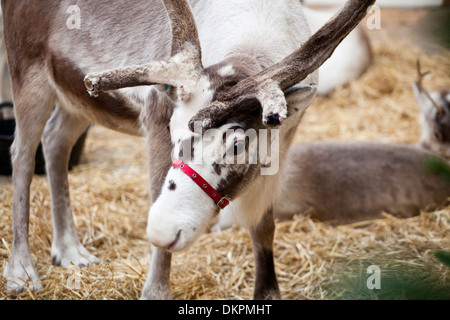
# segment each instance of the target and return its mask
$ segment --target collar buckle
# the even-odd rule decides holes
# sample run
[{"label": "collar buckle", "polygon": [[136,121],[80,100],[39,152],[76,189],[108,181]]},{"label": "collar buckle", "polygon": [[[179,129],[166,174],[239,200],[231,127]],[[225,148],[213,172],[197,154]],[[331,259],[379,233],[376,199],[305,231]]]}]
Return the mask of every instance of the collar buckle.
[{"label": "collar buckle", "polygon": [[230,202],[226,197],[222,197],[222,199],[217,202],[217,207],[218,205],[219,209],[225,209],[230,203]]}]

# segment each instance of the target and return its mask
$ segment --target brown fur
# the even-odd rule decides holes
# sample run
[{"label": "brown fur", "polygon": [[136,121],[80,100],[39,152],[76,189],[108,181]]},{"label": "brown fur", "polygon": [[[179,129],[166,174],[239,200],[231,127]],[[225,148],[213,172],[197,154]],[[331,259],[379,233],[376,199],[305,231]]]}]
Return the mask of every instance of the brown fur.
[{"label": "brown fur", "polygon": [[5,41],[7,45],[8,58],[9,66],[13,84],[16,88],[21,86],[28,69],[30,60],[33,61],[37,60],[43,63],[45,59],[45,54],[48,50],[47,43],[50,30],[50,22],[57,11],[54,9],[59,5],[53,2],[44,7],[37,2],[33,1],[16,0],[12,1],[2,0],[2,9],[4,13],[4,25],[9,26],[5,32]]},{"label": "brown fur", "polygon": [[251,229],[251,234],[256,263],[256,272],[255,291],[254,300],[280,299],[281,296],[274,267],[273,246],[275,227],[274,219],[272,210],[269,210],[263,218],[259,225],[256,227]]},{"label": "brown fur", "polygon": [[[103,93],[94,99],[89,95],[84,86],[83,81],[84,74],[74,65],[68,60],[56,55],[52,55],[50,59],[51,73],[55,82],[65,94],[70,96],[81,105],[88,106],[84,108],[83,112],[96,122],[111,129],[126,128],[126,129],[120,130],[130,134],[139,135],[139,121],[140,112],[137,108],[130,100],[123,96]],[[128,128],[133,128],[129,132]]]},{"label": "brown fur", "polygon": [[169,131],[166,129],[169,124],[173,112],[174,104],[166,95],[153,90],[149,100],[149,104],[143,111],[141,115],[141,121],[147,133],[147,143],[148,147],[150,183],[151,188],[150,193],[152,202],[156,201],[166,176],[171,164],[170,160],[173,147],[171,140]]},{"label": "brown fur", "polygon": [[[7,279],[7,291],[22,291],[28,284],[30,289],[38,289],[42,287],[31,257],[28,242],[29,207],[30,187],[34,166],[35,152],[44,131],[43,140],[52,197],[52,210],[55,227],[53,231],[52,256],[55,263],[67,266],[71,263],[81,266],[99,261],[81,245],[74,226],[70,204],[67,180],[67,167],[68,151],[89,122],[97,122],[120,131],[135,134],[141,134],[140,130],[138,104],[143,102],[130,96],[126,97],[120,93],[105,95],[96,100],[88,96],[83,85],[83,75],[93,68],[107,68],[117,61],[127,59],[133,63],[139,63],[170,56],[170,34],[162,31],[169,30],[162,4],[143,0],[115,2],[101,0],[94,2],[78,1],[82,14],[82,28],[78,30],[69,30],[66,25],[67,16],[66,9],[71,4],[69,0],[50,1],[2,0],[2,7],[5,27],[4,34],[12,80],[16,121],[16,132],[12,152],[14,194],[13,199],[13,226],[14,236],[12,252],[3,274]],[[151,43],[156,37],[160,42],[160,48],[152,48]],[[134,47],[127,47],[125,41],[133,41]],[[149,33],[146,38],[141,35],[145,29]],[[168,279],[163,279],[164,286],[168,287]],[[118,29],[122,31],[123,36],[117,37]],[[161,165],[166,164],[159,160],[154,160]],[[125,6],[126,10],[120,10],[119,6]],[[168,255],[159,255],[166,260]],[[163,261],[160,265],[166,265],[167,261]],[[61,105],[54,109],[57,102]],[[53,112],[52,119],[48,120]]]}]

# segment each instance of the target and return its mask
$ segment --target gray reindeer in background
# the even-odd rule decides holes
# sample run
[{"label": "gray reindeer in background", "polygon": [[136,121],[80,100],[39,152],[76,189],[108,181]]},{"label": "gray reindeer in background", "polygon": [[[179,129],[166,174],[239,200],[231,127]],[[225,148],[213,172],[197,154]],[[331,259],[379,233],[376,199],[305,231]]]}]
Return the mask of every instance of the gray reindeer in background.
[{"label": "gray reindeer in background", "polygon": [[450,184],[426,170],[425,162],[429,159],[438,157],[443,160],[450,155],[450,90],[428,92],[422,85],[423,79],[430,72],[422,73],[418,61],[418,80],[412,84],[419,107],[422,136],[417,146],[381,143],[361,142],[321,142],[298,145],[291,148],[288,153],[282,186],[283,200],[273,207],[275,216],[284,219],[299,213],[307,213],[321,220],[328,220],[338,223],[349,223],[369,219],[381,218],[382,211],[401,217],[410,217],[418,214],[422,210],[441,204],[450,196]]}]

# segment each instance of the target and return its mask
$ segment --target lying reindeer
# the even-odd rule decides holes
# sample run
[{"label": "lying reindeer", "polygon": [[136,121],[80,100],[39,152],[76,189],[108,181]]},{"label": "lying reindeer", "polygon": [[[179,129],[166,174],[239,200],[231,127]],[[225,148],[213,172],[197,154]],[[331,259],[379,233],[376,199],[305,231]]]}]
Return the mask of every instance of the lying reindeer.
[{"label": "lying reindeer", "polygon": [[427,74],[422,74],[419,67],[419,80],[413,84],[414,91],[420,110],[422,136],[418,146],[401,145],[380,143],[324,142],[302,144],[291,148],[288,153],[282,188],[283,199],[274,206],[274,215],[282,219],[290,218],[297,213],[309,213],[313,217],[338,223],[347,223],[369,219],[380,218],[383,211],[401,217],[410,217],[418,214],[421,209],[431,208],[436,205],[441,205],[450,195],[450,184],[426,170],[425,163],[428,158],[442,156],[447,157],[450,153],[450,90],[437,91],[429,94],[422,84],[422,78]]},{"label": "lying reindeer", "polygon": [[[280,200],[273,205],[274,216],[282,220],[290,219],[296,214],[307,214],[314,218],[338,224],[342,224],[380,218],[383,212],[406,218],[419,214],[420,210],[440,205],[450,196],[450,185],[440,177],[427,171],[424,164],[429,158],[437,157],[443,161],[450,156],[450,90],[446,90],[429,93],[422,85],[422,78],[429,73],[421,73],[418,63],[418,80],[412,85],[419,106],[422,135],[418,146],[364,142],[323,142],[307,143],[294,146],[289,149],[283,176]],[[233,222],[233,216],[222,216],[220,221],[213,229],[222,229],[230,226]]]}]

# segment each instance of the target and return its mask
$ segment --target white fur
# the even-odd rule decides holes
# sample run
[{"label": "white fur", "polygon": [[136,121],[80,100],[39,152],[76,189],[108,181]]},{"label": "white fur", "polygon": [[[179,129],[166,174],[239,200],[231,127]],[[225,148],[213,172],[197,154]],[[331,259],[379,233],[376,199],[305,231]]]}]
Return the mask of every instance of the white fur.
[{"label": "white fur", "polygon": [[224,77],[231,76],[235,74],[235,71],[232,65],[227,65],[223,67],[218,72],[220,76]]},{"label": "white fur", "polygon": [[178,101],[176,107],[172,116],[170,125],[172,141],[175,144],[179,139],[183,140],[189,138],[192,134],[188,126],[189,121],[193,117],[202,109],[208,106],[212,99],[213,93],[210,89],[210,81],[206,76],[202,76],[196,84],[191,93],[191,99],[184,101]]},{"label": "white fur", "polygon": [[[193,6],[202,46],[203,64],[207,66],[220,62],[229,54],[244,53],[254,56],[263,65],[270,65],[281,60],[298,48],[300,44],[307,40],[310,32],[298,1],[277,2],[265,0],[206,0]],[[206,193],[179,169],[172,168],[168,174],[160,196],[149,212],[147,235],[152,243],[166,249],[176,239],[178,232],[182,230],[181,235],[175,246],[169,250],[176,251],[188,248],[198,236],[204,232],[217,218],[211,214],[216,206]],[[273,190],[278,190],[279,176],[258,176],[239,197],[224,211],[236,216],[241,224],[250,227],[257,225],[276,197]],[[177,156],[180,148],[179,141],[192,138],[193,134],[188,127],[189,120],[200,110],[211,102],[213,92],[209,91],[209,81],[202,77],[193,91],[189,101],[178,101],[171,122],[171,135],[174,146],[174,156]],[[202,162],[188,163],[215,188],[221,178],[215,173],[210,163],[215,162],[203,151]],[[285,110],[286,104],[284,93],[280,91],[279,100],[269,102],[265,105],[264,116],[271,112],[278,113],[286,119],[287,114]],[[287,132],[290,126],[297,125],[301,112],[296,116],[292,116],[293,120],[284,122],[282,131]],[[317,83],[317,73],[313,73],[301,83]],[[219,74],[226,75],[233,71],[232,66],[224,66]],[[170,191],[168,187],[170,180],[176,184],[176,191]],[[280,134],[281,148],[287,148],[282,134]],[[219,129],[225,133],[227,125]],[[223,169],[222,175],[226,177],[227,171]],[[267,83],[268,89],[272,90],[271,83]],[[221,142],[213,144],[218,148]],[[265,96],[260,99],[266,103]],[[284,149],[279,154],[286,154]],[[276,159],[278,164],[283,159]]]},{"label": "white fur", "polygon": [[220,62],[228,55],[235,52],[239,53],[252,51],[256,54],[264,55],[267,61],[278,61],[294,51],[309,37],[310,31],[303,14],[300,4],[296,1],[248,0],[244,1],[236,0],[204,0],[193,6],[193,10],[197,23],[202,48],[204,65],[208,66]]},{"label": "white fur", "polygon": [[[176,251],[187,249],[190,245],[214,223],[217,217],[212,213],[216,211],[216,204],[195,182],[178,168],[171,168],[166,177],[160,196],[150,209],[148,220],[147,236],[152,243],[159,247]],[[210,165],[221,158],[226,151],[226,147],[233,143],[237,139],[242,139],[246,135],[239,132],[229,136],[225,147],[222,146],[222,136],[233,124],[228,124],[215,131],[216,139],[209,140],[208,133],[203,136],[203,140],[195,145],[196,156],[195,160],[185,162],[193,169],[215,189],[223,177],[227,176],[227,169],[223,167],[221,176],[217,175]],[[175,141],[174,155],[178,154],[180,147],[179,139],[190,141],[190,137],[198,134],[185,130],[175,129],[171,137]],[[181,104],[175,111],[174,118],[181,122],[186,111]],[[167,248],[176,238],[180,229],[182,231],[175,247]],[[210,142],[208,148],[199,149],[204,140]],[[175,183],[175,190],[169,190],[169,183]],[[201,161],[197,162],[199,155]],[[183,125],[187,126],[187,120]],[[204,151],[198,155],[200,150]],[[214,132],[209,134],[214,136]]]},{"label": "white fur", "polygon": [[[173,251],[177,251],[186,249],[194,242],[197,237],[205,232],[209,226],[208,222],[213,218],[213,213],[215,208],[215,204],[206,193],[201,190],[192,180],[179,169],[173,168],[168,171],[165,183],[163,187],[163,191],[158,199],[152,206],[150,210],[148,220],[147,235],[151,243],[159,247]],[[175,191],[168,191],[168,185],[169,181],[173,181],[177,187]],[[180,238],[175,247],[169,248],[169,246],[175,239],[181,229]],[[204,178],[209,179],[206,175]]]},{"label": "white fur", "polygon": [[[147,235],[151,243],[162,248],[167,248],[175,239],[179,230],[182,230],[177,246],[170,249],[175,251],[179,248],[184,249],[193,243],[193,242],[198,235],[204,233],[208,226],[205,222],[211,219],[210,215],[215,205],[209,197],[188,177],[178,169],[172,168],[169,172],[166,178],[161,195],[153,205],[149,213],[148,222]],[[175,146],[174,151],[174,155],[178,154],[180,150],[180,145],[179,141],[189,140],[194,134],[188,127],[189,120],[210,103],[214,94],[210,89],[210,83],[208,78],[203,75],[192,90],[191,99],[184,101],[178,101],[171,119],[171,138]],[[195,167],[207,182],[212,180],[212,174],[202,171],[200,167]],[[168,191],[169,181],[173,181],[176,185],[176,190],[172,191]],[[199,210],[192,210],[193,207]]]},{"label": "white fur", "polygon": [[[420,144],[425,145],[434,145],[436,139],[434,135],[433,123],[437,113],[438,113],[437,109],[434,107],[432,103],[417,83],[414,83],[413,86],[414,93],[420,110],[420,117],[421,133]],[[441,103],[439,94],[436,92],[431,92],[430,95],[433,100]]]}]

